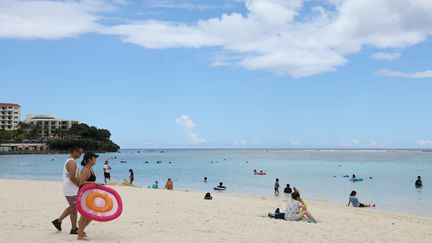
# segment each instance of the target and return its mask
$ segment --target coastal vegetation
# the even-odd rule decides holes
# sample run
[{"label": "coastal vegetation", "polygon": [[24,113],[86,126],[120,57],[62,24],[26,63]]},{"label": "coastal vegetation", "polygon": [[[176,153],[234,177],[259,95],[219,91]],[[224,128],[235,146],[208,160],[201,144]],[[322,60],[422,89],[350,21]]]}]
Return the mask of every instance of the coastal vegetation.
[{"label": "coastal vegetation", "polygon": [[24,123],[20,123],[18,129],[9,131],[5,130],[0,130],[0,143],[47,143],[49,151],[60,152],[67,151],[74,147],[80,147],[86,150],[91,150],[99,152],[116,152],[121,148],[110,139],[111,135],[110,130],[98,128],[94,126],[90,126],[84,123],[78,124],[73,124],[69,130],[57,129],[51,132],[53,135],[49,137],[43,135],[44,133],[43,128],[38,125]]}]

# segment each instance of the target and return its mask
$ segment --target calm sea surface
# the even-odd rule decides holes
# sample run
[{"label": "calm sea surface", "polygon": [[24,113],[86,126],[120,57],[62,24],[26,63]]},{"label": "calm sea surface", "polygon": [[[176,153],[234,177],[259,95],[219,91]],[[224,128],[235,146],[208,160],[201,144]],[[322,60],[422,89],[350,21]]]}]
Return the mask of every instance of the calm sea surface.
[{"label": "calm sea surface", "polygon": [[[211,191],[221,180],[227,187],[229,192],[259,195],[273,195],[274,178],[279,178],[282,190],[287,183],[298,188],[305,199],[323,201],[345,205],[352,189],[357,191],[360,202],[367,203],[372,202],[377,204],[378,209],[420,215],[432,216],[432,153],[412,150],[369,151],[359,150],[273,150],[258,149],[250,150],[123,150],[119,153],[100,154],[95,170],[98,181],[103,182],[103,162],[109,158],[112,166],[112,178],[117,181],[127,178],[130,167],[134,170],[137,185],[148,186],[157,179],[162,187],[168,177],[173,178],[175,188],[186,188],[202,191]],[[68,155],[0,155],[0,178],[51,180],[61,181],[62,169]],[[422,176],[425,187],[420,190],[414,189],[414,182],[418,174]],[[342,176],[355,174],[364,181],[354,183]],[[267,171],[266,177],[253,175],[253,169]],[[208,183],[203,182],[203,176],[208,177]],[[122,159],[128,163],[121,163]]]}]

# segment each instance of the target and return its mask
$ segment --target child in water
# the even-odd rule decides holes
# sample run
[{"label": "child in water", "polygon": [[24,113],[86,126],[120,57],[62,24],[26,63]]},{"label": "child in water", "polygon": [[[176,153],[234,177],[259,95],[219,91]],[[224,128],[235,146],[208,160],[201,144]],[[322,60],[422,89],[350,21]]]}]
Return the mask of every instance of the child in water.
[{"label": "child in water", "polygon": [[279,194],[279,186],[280,188],[279,180],[277,177],[274,185],[274,188],[275,196],[278,196]]}]

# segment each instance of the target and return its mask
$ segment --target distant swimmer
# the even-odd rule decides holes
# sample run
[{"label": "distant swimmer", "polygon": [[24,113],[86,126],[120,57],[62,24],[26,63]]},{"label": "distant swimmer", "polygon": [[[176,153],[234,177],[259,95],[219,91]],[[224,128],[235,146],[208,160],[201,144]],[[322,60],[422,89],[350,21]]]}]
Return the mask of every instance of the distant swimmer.
[{"label": "distant swimmer", "polygon": [[421,181],[421,176],[418,176],[416,181],[415,182],[415,187],[418,189],[423,187],[422,180]]},{"label": "distant swimmer", "polygon": [[204,177],[204,182],[207,182],[207,177]]},{"label": "distant swimmer", "polygon": [[220,182],[218,186],[214,187],[214,190],[226,190],[226,188],[227,187],[223,186],[223,182]]},{"label": "distant swimmer", "polygon": [[375,204],[366,204],[368,205],[359,202],[358,198],[356,197],[357,193],[356,191],[352,191],[350,194],[349,201],[347,206],[349,207],[350,203],[351,205],[352,203],[353,207],[375,207]]}]

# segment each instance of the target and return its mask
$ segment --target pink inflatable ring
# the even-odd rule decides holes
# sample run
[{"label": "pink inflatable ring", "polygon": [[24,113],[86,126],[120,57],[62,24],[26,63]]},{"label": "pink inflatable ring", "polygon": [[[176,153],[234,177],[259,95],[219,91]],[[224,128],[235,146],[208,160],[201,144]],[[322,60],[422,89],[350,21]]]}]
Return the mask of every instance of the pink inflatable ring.
[{"label": "pink inflatable ring", "polygon": [[123,207],[121,198],[119,194],[113,189],[109,187],[95,184],[86,184],[80,189],[76,199],[76,205],[78,210],[80,214],[90,219],[97,221],[104,222],[113,220],[117,218],[121,215]]}]

